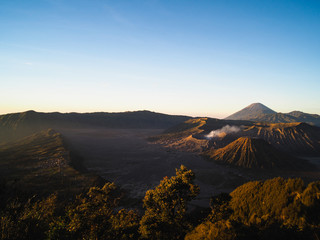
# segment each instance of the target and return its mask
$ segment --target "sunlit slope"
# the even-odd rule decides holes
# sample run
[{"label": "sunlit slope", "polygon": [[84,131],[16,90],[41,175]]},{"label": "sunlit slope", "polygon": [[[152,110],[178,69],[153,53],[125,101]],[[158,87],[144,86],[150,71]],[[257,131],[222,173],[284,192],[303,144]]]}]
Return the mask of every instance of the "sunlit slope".
[{"label": "sunlit slope", "polygon": [[318,213],[319,207],[320,181],[308,183],[307,187],[301,179],[291,179],[275,178],[264,181],[249,182],[237,188],[230,194],[232,198],[231,197],[230,205],[234,212],[233,215],[240,218],[245,224],[256,223],[273,219],[282,222],[286,225],[291,225],[302,226],[307,222],[311,223],[315,221],[319,222],[320,218]]},{"label": "sunlit slope", "polygon": [[[217,149],[222,148],[241,137],[246,137],[262,139],[276,148],[285,152],[297,155],[320,155],[320,128],[304,123],[254,123],[249,121],[233,120],[223,120],[207,118],[198,118],[188,120],[169,129],[164,134],[150,138],[157,143],[162,144],[167,147],[184,151],[201,152],[212,148]],[[209,138],[206,135],[212,131],[220,131],[226,126],[233,126],[238,127],[239,131],[228,133],[228,132],[220,134],[219,137]]]},{"label": "sunlit slope", "polygon": [[261,139],[252,138],[248,137],[241,137],[236,140],[225,147],[217,149],[210,149],[204,155],[213,160],[223,163],[239,167],[248,168],[278,169],[296,169],[303,168],[309,166],[306,162],[305,167],[303,162],[296,159],[281,152],[265,141]]},{"label": "sunlit slope", "polygon": [[66,147],[60,134],[51,129],[49,129],[14,142],[0,145],[0,176],[6,181],[8,186],[30,193],[43,194],[57,192],[78,192],[93,185],[98,180],[95,176],[80,172],[72,166],[80,166],[81,164]]},{"label": "sunlit slope", "polygon": [[107,113],[103,112],[93,113],[60,113],[56,112],[52,113],[44,113],[32,111],[25,112],[12,114],[0,115],[0,141],[4,141],[18,138],[24,136],[49,128],[59,129],[66,128],[102,127],[109,128],[169,128],[190,118],[191,117],[183,116],[170,115],[146,111],[127,112],[117,113]]},{"label": "sunlit slope", "polygon": [[319,194],[320,196],[320,181],[312,182],[307,185],[299,178],[291,179],[275,178],[264,181],[257,181],[249,182],[235,189],[230,195],[224,194],[219,195],[212,198],[211,205],[212,211],[207,218],[192,231],[186,235],[185,240],[202,239],[318,239],[320,223],[319,211],[320,207]]},{"label": "sunlit slope", "polygon": [[251,127],[252,123],[247,121],[222,120],[211,118],[194,118],[186,121],[166,130],[163,134],[154,137],[149,139],[157,143],[162,144],[167,147],[179,150],[193,152],[201,152],[207,149],[210,145],[210,140],[204,137],[211,131],[222,128],[226,125],[244,126],[246,125]]},{"label": "sunlit slope", "polygon": [[208,147],[208,141],[204,139],[196,139],[193,135],[202,133],[203,131],[202,126],[206,124],[208,118],[198,118],[196,119],[191,119],[177,125],[165,131],[164,134],[148,139],[156,143],[164,145],[166,147],[183,151],[197,152],[201,152]]},{"label": "sunlit slope", "polygon": [[219,129],[227,125],[238,126],[251,126],[253,123],[249,121],[235,120],[224,120],[213,118],[193,118],[179,124],[165,131],[165,134],[173,136],[185,135],[201,133],[206,134],[213,130]]},{"label": "sunlit slope", "polygon": [[287,152],[299,154],[320,154],[320,128],[304,123],[273,123],[266,124],[262,123],[258,123],[244,130],[241,134],[245,136],[255,137],[263,139],[269,143],[277,148]]}]

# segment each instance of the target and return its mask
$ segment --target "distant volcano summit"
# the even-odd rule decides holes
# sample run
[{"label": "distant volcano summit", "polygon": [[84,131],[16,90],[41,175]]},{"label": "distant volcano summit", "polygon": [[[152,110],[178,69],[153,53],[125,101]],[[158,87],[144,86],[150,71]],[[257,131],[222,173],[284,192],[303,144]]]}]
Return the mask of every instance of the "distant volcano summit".
[{"label": "distant volcano summit", "polygon": [[259,122],[280,123],[305,122],[311,125],[320,126],[320,115],[314,114],[305,113],[300,111],[294,111],[287,113],[278,113],[271,109],[260,103],[254,103],[224,119],[229,120],[247,120],[255,122]]},{"label": "distant volcano summit", "polygon": [[254,119],[263,114],[275,114],[277,113],[273,110],[260,103],[254,103],[237,112],[231,115],[226,118],[228,120],[249,120]]}]

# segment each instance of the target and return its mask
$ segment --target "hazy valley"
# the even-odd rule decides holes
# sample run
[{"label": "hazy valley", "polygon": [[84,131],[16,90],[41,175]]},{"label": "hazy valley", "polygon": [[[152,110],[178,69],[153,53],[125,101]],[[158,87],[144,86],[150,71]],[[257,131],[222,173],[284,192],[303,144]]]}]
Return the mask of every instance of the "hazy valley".
[{"label": "hazy valley", "polygon": [[[174,116],[144,111],[120,113],[97,113],[83,114],[39,113],[32,111],[0,116],[0,168],[2,188],[1,195],[2,204],[6,205],[16,197],[26,200],[33,196],[35,202],[55,194],[61,203],[63,198],[74,199],[76,195],[88,191],[95,186],[102,187],[105,183],[114,182],[121,193],[122,199],[116,207],[136,209],[135,220],[144,211],[142,202],[149,189],[153,189],[166,180],[174,178],[176,169],[183,165],[195,174],[194,184],[201,189],[188,204],[188,214],[194,218],[191,229],[196,229],[185,236],[190,239],[196,239],[195,234],[200,236],[199,229],[202,221],[211,221],[210,226],[216,228],[215,222],[210,220],[210,211],[216,211],[213,205],[209,208],[210,199],[222,193],[231,194],[231,203],[227,198],[217,205],[230,204],[234,212],[238,214],[236,198],[250,198],[233,191],[242,185],[248,186],[258,180],[267,180],[282,176],[282,180],[274,180],[278,185],[284,179],[297,178],[302,190],[300,194],[304,194],[305,184],[319,184],[320,174],[320,139],[319,116],[297,112],[285,121],[280,122],[277,113],[261,104],[253,104],[225,119],[201,118],[193,118],[185,116]],[[311,197],[312,201],[311,208],[319,208],[319,188]],[[136,221],[130,237],[119,234],[125,239],[133,236],[137,237],[139,226]],[[252,219],[240,220],[243,225],[240,229],[253,226]],[[316,234],[320,225],[313,223],[312,231]],[[218,221],[226,221],[233,214]],[[267,234],[269,230],[261,230],[261,234]],[[188,233],[183,230],[178,238]],[[292,226],[300,226],[300,222],[295,222]],[[304,118],[306,122],[295,122]],[[303,233],[310,231],[303,228]],[[259,192],[267,190],[254,190]],[[249,234],[246,229],[245,236]],[[233,231],[241,231],[237,228]],[[71,235],[75,233],[70,230]]]}]

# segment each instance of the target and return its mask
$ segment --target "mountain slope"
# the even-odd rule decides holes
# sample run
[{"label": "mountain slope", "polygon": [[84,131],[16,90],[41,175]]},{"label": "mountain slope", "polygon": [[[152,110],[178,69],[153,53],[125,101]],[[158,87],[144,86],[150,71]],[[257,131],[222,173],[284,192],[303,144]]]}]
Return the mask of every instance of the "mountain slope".
[{"label": "mountain slope", "polygon": [[304,122],[315,125],[320,126],[320,115],[314,114],[310,114],[299,111],[293,111],[286,114],[287,115],[294,117],[300,122]]},{"label": "mountain slope", "polygon": [[258,122],[279,123],[284,123],[301,122],[296,117],[288,115],[289,114],[279,113],[275,113],[273,114],[261,114],[250,119],[251,121]]},{"label": "mountain slope", "polygon": [[309,114],[297,111],[293,111],[295,112],[285,113],[266,114],[262,114],[250,119],[251,121],[258,122],[283,123],[302,122],[304,122],[313,125],[320,126],[320,116],[316,114]]},{"label": "mountain slope", "polygon": [[0,176],[7,182],[7,186],[11,188],[16,189],[27,194],[51,194],[54,192],[59,192],[63,193],[72,192],[78,193],[83,189],[90,187],[97,181],[97,177],[90,174],[78,171],[73,166],[80,168],[81,164],[75,156],[67,149],[60,133],[50,129],[32,135],[11,143],[0,145]]},{"label": "mountain slope", "polygon": [[237,120],[247,120],[257,122],[281,123],[304,122],[313,125],[320,126],[320,116],[316,114],[310,114],[299,111],[295,111],[287,113],[278,113],[259,103],[254,103],[239,111],[229,116],[224,119]]},{"label": "mountain slope", "polygon": [[[185,240],[202,239],[272,239],[276,240],[281,239],[319,239],[319,233],[317,230],[320,224],[319,211],[320,204],[319,200],[320,188],[320,181],[311,182],[307,185],[299,178],[293,178],[285,179],[280,177],[261,181],[254,181],[248,182],[236,188],[229,196],[226,194],[222,194],[212,197],[211,204],[212,211],[206,219],[199,225],[186,235]],[[242,236],[238,238],[234,236]]]},{"label": "mountain slope", "polygon": [[[249,182],[235,189],[230,195],[232,196],[230,203],[234,215],[241,219],[245,224],[252,224],[262,219],[266,221],[276,220],[288,226],[298,225],[303,226],[308,222],[319,221],[319,214],[318,216],[319,206],[320,182],[318,181],[309,183],[307,187],[300,178],[291,178],[287,179],[279,178],[275,178],[264,181],[259,181]],[[312,237],[307,239],[314,239]]]},{"label": "mountain slope", "polygon": [[226,120],[222,120],[211,118],[196,118],[185,121],[167,130],[162,134],[149,139],[152,141],[161,144],[167,147],[184,151],[195,152],[201,152],[207,149],[211,145],[210,140],[205,136],[214,130],[220,129],[227,125],[234,126],[252,126],[253,122],[244,121]]},{"label": "mountain slope", "polygon": [[229,120],[250,120],[255,118],[261,115],[262,114],[272,114],[277,113],[271,109],[260,103],[254,103],[237,112],[224,119]]},{"label": "mountain slope", "polygon": [[[320,156],[320,128],[315,126],[300,122],[288,123],[256,123],[248,121],[238,120],[223,120],[207,118],[194,118],[186,121],[171,128],[166,131],[162,135],[156,136],[150,139],[167,147],[184,151],[199,152],[205,151],[210,148],[218,149],[226,146],[240,137],[247,137],[263,139],[274,147],[282,151],[292,154],[310,156]],[[235,131],[225,131],[224,129],[229,127],[238,129]],[[216,137],[210,137],[211,135]]]},{"label": "mountain slope", "polygon": [[246,137],[240,137],[240,138],[231,143],[225,147],[220,149],[212,150],[207,151],[205,155],[211,159],[219,162],[228,164],[239,167],[248,168],[259,168],[270,169],[274,168],[281,169],[290,169],[297,168],[303,166],[298,160],[283,153],[278,150],[264,140]]},{"label": "mountain slope", "polygon": [[320,155],[320,128],[304,123],[258,123],[244,130],[241,134],[243,136],[254,137],[263,139],[270,144],[279,149],[286,152],[304,155]]},{"label": "mountain slope", "polygon": [[0,142],[18,138],[49,128],[59,129],[66,128],[100,127],[113,128],[168,128],[191,118],[190,117],[184,116],[169,115],[147,111],[128,112],[118,113],[106,113],[102,112],[98,113],[60,113],[56,112],[52,113],[43,113],[32,111],[28,111],[22,113],[8,114],[0,116]]}]

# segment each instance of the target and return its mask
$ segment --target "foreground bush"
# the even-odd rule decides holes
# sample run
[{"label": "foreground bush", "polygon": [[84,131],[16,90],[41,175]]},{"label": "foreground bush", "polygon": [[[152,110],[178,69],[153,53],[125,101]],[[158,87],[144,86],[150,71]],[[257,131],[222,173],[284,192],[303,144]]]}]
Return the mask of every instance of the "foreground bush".
[{"label": "foreground bush", "polygon": [[306,187],[301,179],[291,179],[275,178],[265,181],[256,181],[247,183],[239,187],[232,192],[229,198],[224,196],[224,201],[220,200],[221,196],[214,198],[212,206],[212,211],[207,220],[198,226],[190,233],[186,237],[186,239],[287,239],[314,239],[316,240],[320,238],[320,210],[320,182],[315,182],[311,183]]},{"label": "foreground bush", "polygon": [[143,201],[143,204],[146,209],[145,213],[140,223],[140,231],[143,237],[150,239],[179,239],[183,237],[191,227],[186,218],[187,207],[188,202],[196,197],[199,192],[199,187],[194,184],[195,175],[192,171],[181,165],[180,169],[176,169],[176,176],[169,178],[165,177],[155,189],[147,191],[146,195]]},{"label": "foreground bush", "polygon": [[119,240],[130,239],[189,239],[242,240],[259,239],[263,240],[304,239],[316,240],[320,239],[320,181],[309,183],[306,187],[302,179],[290,179],[276,178],[264,181],[257,181],[249,182],[237,188],[231,194],[220,194],[211,199],[211,212],[194,228],[191,219],[197,219],[195,210],[192,217],[187,211],[188,203],[199,194],[199,187],[194,184],[195,177],[193,172],[182,165],[173,177],[163,179],[158,186],[147,192],[143,201],[145,211],[142,217],[134,210],[121,209],[118,204],[122,195],[114,183],[107,183],[102,187],[92,187],[86,194],[78,195],[74,200],[66,201],[54,194],[41,200],[34,197],[26,201],[12,199],[0,208],[0,239],[115,239]]}]

